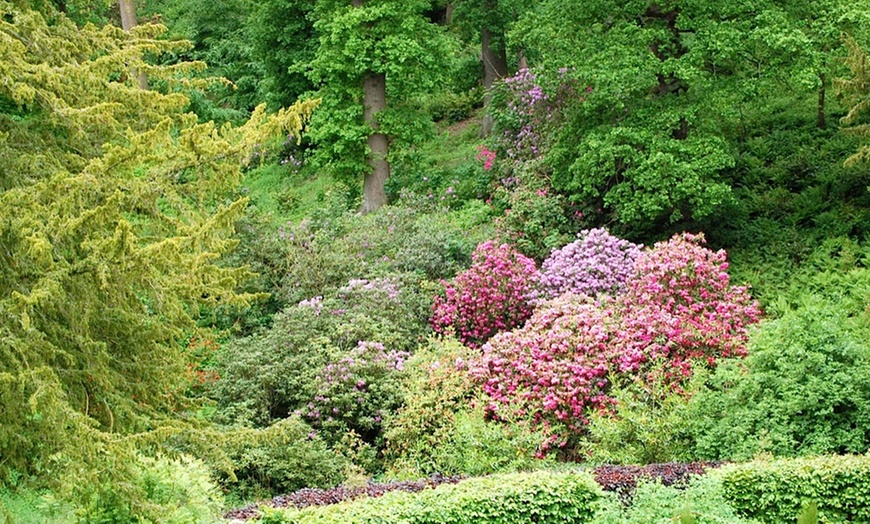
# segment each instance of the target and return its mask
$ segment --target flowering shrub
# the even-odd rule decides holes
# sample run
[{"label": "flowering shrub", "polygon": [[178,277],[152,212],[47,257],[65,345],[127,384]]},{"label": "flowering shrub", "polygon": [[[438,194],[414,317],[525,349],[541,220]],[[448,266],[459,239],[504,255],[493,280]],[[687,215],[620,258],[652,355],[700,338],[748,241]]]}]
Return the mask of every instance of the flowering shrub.
[{"label": "flowering shrub", "polygon": [[[614,253],[637,259],[635,272],[624,281],[625,293],[615,298],[600,296],[596,301],[585,294],[575,294],[572,287],[555,299],[543,302],[522,328],[494,336],[482,348],[482,356],[469,365],[471,375],[491,399],[490,410],[495,414],[525,417],[544,428],[549,437],[544,446],[565,444],[574,435],[586,432],[589,410],[607,410],[612,404],[611,377],[623,385],[638,380],[662,385],[665,390],[682,385],[696,363],[713,366],[719,358],[746,355],[747,326],[759,320],[760,308],[744,287],[730,286],[725,251],[714,252],[704,247],[702,235],[682,234],[641,253],[638,246],[622,244],[602,230],[586,233],[580,245],[592,238],[591,246],[612,245]],[[600,283],[593,278],[578,280],[573,286],[592,290]],[[616,286],[622,276],[615,272],[601,278],[609,286]],[[571,261],[573,251],[565,250],[565,258]],[[545,265],[544,271],[554,270],[553,264]],[[588,252],[602,254],[593,247]]]},{"label": "flowering shrub", "polygon": [[482,162],[484,170],[488,171],[492,169],[496,158],[496,152],[489,149],[484,145],[478,146],[478,154],[476,158]]},{"label": "flowering shrub", "polygon": [[553,298],[567,292],[595,297],[599,293],[615,294],[621,290],[626,280],[634,274],[636,261],[641,255],[641,246],[611,235],[604,227],[580,232],[576,241],[556,250],[543,262],[539,278],[543,298]]},{"label": "flowering shrub", "polygon": [[354,431],[371,444],[379,437],[386,413],[397,408],[400,402],[400,375],[404,368],[405,360],[410,356],[407,352],[386,350],[383,343],[360,341],[357,347],[338,361],[327,365],[318,375],[316,379],[318,393],[301,413],[314,427],[324,429],[330,436],[336,436],[348,431]]},{"label": "flowering shrub", "polygon": [[505,79],[502,89],[496,91],[494,101],[497,107],[495,114],[499,127],[504,130],[498,139],[508,158],[516,164],[541,157],[546,148],[549,135],[560,128],[561,117],[564,107],[568,101],[583,100],[583,95],[578,95],[577,83],[569,77],[567,69],[562,69],[554,74],[541,74],[522,68],[512,77]]},{"label": "flowering shrub", "polygon": [[671,378],[680,379],[691,374],[691,359],[701,359],[711,366],[721,357],[744,356],[748,325],[758,321],[761,313],[758,303],[751,298],[746,288],[730,285],[730,278],[726,271],[728,267],[725,250],[714,252],[704,246],[703,234],[694,235],[685,233],[673,237],[667,242],[658,243],[638,260],[636,275],[626,282],[626,292],[621,298],[622,326],[618,336],[621,355],[619,361],[620,371],[635,371],[645,362],[663,357],[677,375]]},{"label": "flowering shrub", "polygon": [[566,294],[541,306],[522,329],[498,334],[483,346],[483,355],[469,366],[471,374],[479,382],[492,401],[491,408],[496,414],[507,410],[513,415],[528,416],[535,422],[551,428],[555,439],[559,431],[582,432],[587,422],[586,410],[590,408],[602,408],[610,404],[611,400],[606,394],[614,334],[619,322],[611,310],[584,296]]},{"label": "flowering shrub", "polygon": [[472,256],[472,266],[454,279],[453,283],[445,283],[445,296],[436,297],[433,306],[433,315],[430,322],[435,331],[442,334],[452,330],[460,341],[473,347],[478,347],[498,332],[508,330],[520,325],[532,315],[532,305],[530,299],[531,291],[537,272],[534,261],[519,253],[507,244],[496,245],[492,240],[478,245]]}]

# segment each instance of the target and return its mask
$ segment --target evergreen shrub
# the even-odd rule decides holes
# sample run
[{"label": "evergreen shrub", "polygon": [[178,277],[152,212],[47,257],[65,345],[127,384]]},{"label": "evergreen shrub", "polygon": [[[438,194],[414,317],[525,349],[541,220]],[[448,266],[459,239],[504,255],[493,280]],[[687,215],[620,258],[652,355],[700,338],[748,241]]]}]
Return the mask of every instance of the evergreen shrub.
[{"label": "evergreen shrub", "polygon": [[451,523],[502,524],[591,522],[601,500],[607,497],[589,474],[582,472],[541,472],[521,474],[502,474],[471,479],[455,484],[448,484],[417,493],[392,492],[376,498],[324,507],[299,510],[276,510],[269,512],[263,522],[304,524],[311,523],[325,524],[330,523],[342,524],[373,523],[438,524]]}]

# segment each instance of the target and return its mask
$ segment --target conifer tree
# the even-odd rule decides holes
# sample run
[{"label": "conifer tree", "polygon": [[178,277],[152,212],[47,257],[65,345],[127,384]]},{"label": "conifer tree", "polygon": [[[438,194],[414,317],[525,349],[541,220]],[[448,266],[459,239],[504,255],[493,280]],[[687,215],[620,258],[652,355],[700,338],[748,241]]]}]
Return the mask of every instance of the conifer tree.
[{"label": "conifer tree", "polygon": [[[870,136],[870,126],[867,122],[866,114],[870,108],[870,69],[868,69],[868,55],[851,35],[844,38],[848,53],[847,64],[851,73],[851,78],[840,78],[835,81],[835,87],[849,108],[848,112],[840,121],[848,127],[844,128],[847,132],[862,136]],[[855,153],[848,158],[845,163],[848,166],[870,161],[870,145],[864,145]]]},{"label": "conifer tree", "polygon": [[[11,470],[84,484],[87,476],[110,474],[135,440],[128,436],[141,433],[165,439],[167,429],[180,424],[176,413],[186,408],[182,393],[188,357],[181,342],[201,303],[241,303],[253,297],[234,291],[248,271],[219,264],[221,256],[234,247],[234,224],[246,205],[233,192],[253,151],[275,134],[299,135],[317,102],[301,102],[270,117],[261,106],[244,126],[201,124],[183,109],[189,101],[174,89],[189,82],[185,74],[204,66],[193,62],[162,68],[142,60],[143,53],[159,54],[185,45],[157,39],[164,27],[142,24],[129,33],[111,25],[78,27],[62,13],[46,8],[38,12],[25,3],[0,0],[0,187],[0,483]],[[166,91],[140,89],[128,73],[133,68],[166,87]]]}]

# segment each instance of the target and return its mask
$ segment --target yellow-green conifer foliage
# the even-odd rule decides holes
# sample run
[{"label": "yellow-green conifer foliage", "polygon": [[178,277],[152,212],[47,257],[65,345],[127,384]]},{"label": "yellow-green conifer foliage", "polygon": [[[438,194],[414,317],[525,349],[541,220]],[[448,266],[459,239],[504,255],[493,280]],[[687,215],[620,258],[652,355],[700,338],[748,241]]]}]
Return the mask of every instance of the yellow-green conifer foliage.
[{"label": "yellow-green conifer foliage", "polygon": [[[299,136],[317,102],[302,102],[273,116],[258,108],[249,122],[237,128],[197,122],[196,116],[182,113],[188,99],[175,88],[186,83],[185,74],[204,65],[193,63],[161,68],[142,59],[144,53],[153,56],[185,45],[157,39],[165,29],[158,25],[141,25],[128,34],[115,27],[76,26],[61,13],[32,9],[26,1],[0,1],[0,480],[12,470],[48,476],[66,474],[82,482],[100,460],[108,471],[115,451],[147,434],[168,436],[167,427],[178,427],[176,412],[184,408],[180,393],[188,360],[180,341],[201,302],[238,302],[252,298],[234,291],[247,270],[220,266],[219,258],[234,246],[233,227],[246,202],[232,196],[242,176],[242,166],[258,146],[279,133]],[[133,70],[145,72],[156,89],[140,90],[129,73]]]},{"label": "yellow-green conifer foliage", "polygon": [[[866,113],[870,110],[870,63],[868,63],[868,56],[855,39],[847,35],[844,40],[848,51],[847,64],[852,74],[850,78],[839,79],[835,80],[835,87],[849,108],[848,114],[841,119],[842,123],[847,126],[845,130],[850,133],[865,136],[870,135],[870,123],[867,123]],[[870,161],[870,145],[865,145],[845,161],[847,166],[853,165],[857,163]]]}]

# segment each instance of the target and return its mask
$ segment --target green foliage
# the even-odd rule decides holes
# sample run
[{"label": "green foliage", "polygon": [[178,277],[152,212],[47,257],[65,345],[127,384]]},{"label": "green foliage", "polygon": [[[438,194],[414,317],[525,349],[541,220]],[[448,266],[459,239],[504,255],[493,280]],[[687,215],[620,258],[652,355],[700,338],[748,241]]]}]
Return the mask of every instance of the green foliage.
[{"label": "green foliage", "polygon": [[0,522],[7,524],[42,524],[46,522],[51,522],[57,524],[72,524],[74,520],[73,508],[66,504],[58,503],[50,499],[49,494],[24,487],[0,488]]},{"label": "green foliage", "polygon": [[[255,5],[247,0],[232,0],[220,2],[211,2],[203,0],[157,0],[149,3],[141,2],[138,11],[140,19],[152,16],[170,27],[169,37],[173,39],[183,39],[190,42],[192,48],[161,57],[163,62],[171,62],[197,60],[208,64],[207,75],[221,77],[227,81],[213,83],[205,92],[194,92],[190,94],[190,108],[203,120],[242,122],[257,105],[261,71],[260,61],[256,58],[246,30],[248,15]],[[295,98],[281,107],[293,105]]]},{"label": "green foliage", "polygon": [[679,391],[661,382],[636,380],[626,385],[620,385],[618,380],[612,380],[616,384],[608,393],[617,401],[611,412],[595,412],[590,415],[587,435],[580,444],[581,451],[590,463],[617,464],[641,464],[662,463],[691,459],[691,441],[687,436],[689,421],[687,417],[687,404],[692,393],[692,387]]},{"label": "green foliage", "polygon": [[[835,86],[849,108],[849,113],[842,118],[842,123],[848,126],[846,130],[850,133],[865,137],[870,130],[870,126],[866,122],[866,113],[870,103],[868,96],[868,87],[867,54],[858,42],[851,36],[846,36],[844,40],[849,54],[846,62],[851,72],[851,78],[841,78],[836,81]],[[851,165],[867,161],[870,157],[870,147],[863,146],[845,161],[847,165]]]},{"label": "green foliage", "polygon": [[213,394],[218,402],[219,411],[216,416],[219,420],[264,426],[299,409],[304,416],[314,407],[307,404],[323,393],[322,371],[329,363],[336,363],[351,355],[361,341],[379,343],[392,350],[410,352],[428,331],[427,321],[430,307],[430,296],[418,288],[418,280],[411,275],[367,281],[358,280],[322,296],[314,297],[289,307],[275,317],[273,326],[269,331],[231,342],[217,355],[220,378],[214,385]]},{"label": "green foliage", "polygon": [[131,483],[142,492],[143,504],[134,507],[130,503],[127,494],[117,490],[111,485],[89,487],[92,491],[87,505],[77,510],[78,521],[96,524],[152,523],[169,524],[208,524],[219,519],[223,504],[223,497],[216,484],[211,480],[209,469],[199,461],[183,456],[178,459],[139,457]]},{"label": "green foliage", "polygon": [[521,424],[486,420],[482,400],[476,397],[475,387],[463,364],[475,356],[475,352],[452,339],[430,339],[428,346],[421,347],[406,365],[407,375],[403,384],[404,399],[402,408],[388,420],[385,435],[387,442],[386,457],[390,474],[399,477],[415,477],[440,473],[444,474],[477,475],[535,469],[546,466],[549,462],[538,456],[538,449],[543,437]]},{"label": "green foliage", "polygon": [[870,457],[865,456],[828,456],[783,460],[771,460],[763,459],[743,464],[726,465],[711,474],[721,479],[725,499],[743,516],[755,519],[763,523],[773,523],[793,522],[807,505],[816,504],[820,522],[866,522],[870,517],[870,474]]},{"label": "green foliage", "polygon": [[501,523],[506,524],[572,522],[591,522],[598,501],[605,496],[590,474],[573,472],[559,473],[544,471],[524,474],[503,474],[471,479],[452,485],[444,485],[415,494],[394,492],[376,498],[324,507],[276,512],[272,517],[276,523],[340,523],[344,524],[365,523]]},{"label": "green foliage", "polygon": [[310,16],[315,3],[308,0],[271,0],[256,3],[247,22],[247,29],[252,47],[252,53],[261,64],[264,75],[260,90],[270,103],[279,107],[291,104],[304,93],[312,90],[314,86],[307,76],[307,66],[315,57],[318,41]]},{"label": "green foliage", "polygon": [[139,474],[133,459],[135,447],[162,441],[196,425],[176,415],[188,407],[186,365],[190,360],[182,343],[201,303],[245,303],[255,297],[235,290],[249,272],[216,262],[233,247],[233,223],[242,213],[246,201],[231,197],[253,148],[276,134],[299,133],[317,102],[306,102],[269,117],[260,107],[245,125],[238,127],[197,124],[194,116],[180,112],[188,101],[183,95],[139,90],[129,70],[143,71],[169,88],[192,83],[185,75],[201,66],[190,62],[162,68],[143,60],[143,54],[161,54],[186,45],[159,40],[163,26],[143,25],[129,34],[111,26],[78,28],[61,13],[44,16],[17,3],[0,2],[0,55],[5,78],[0,95],[12,110],[0,113],[3,131],[0,143],[0,315],[0,476],[6,477],[12,469],[56,485],[60,496],[87,497],[89,486],[117,486],[116,495],[132,508],[146,508],[142,490],[126,480]]},{"label": "green foliage", "polygon": [[359,177],[368,170],[366,140],[372,129],[363,121],[362,82],[365,75],[382,74],[386,76],[387,109],[378,114],[379,129],[399,144],[413,144],[431,133],[431,119],[409,103],[415,94],[433,91],[438,85],[444,71],[442,64],[451,56],[450,41],[445,38],[441,29],[425,19],[422,14],[430,3],[423,0],[369,0],[354,8],[348,0],[322,0],[317,2],[312,14],[320,41],[308,75],[319,88],[318,95],[324,99],[324,104],[314,116],[311,138],[319,145],[315,158],[320,164],[349,184],[358,185]]},{"label": "green foliage", "polygon": [[780,456],[807,455],[825,453],[862,453],[870,449],[870,390],[866,378],[870,370],[870,352],[866,343],[866,330],[847,317],[840,306],[817,300],[774,320],[763,323],[752,337],[745,361],[723,363],[709,378],[709,389],[700,391],[692,400],[688,417],[691,421],[697,456],[709,458],[746,459],[761,451],[768,451]]},{"label": "green foliage", "polygon": [[264,498],[291,492],[307,487],[329,488],[341,483],[346,465],[343,458],[329,449],[323,441],[313,433],[311,427],[295,417],[279,422],[263,430],[257,431],[240,430],[234,438],[232,433],[223,446],[234,468],[234,476],[223,475],[221,480],[224,486],[243,499]]},{"label": "green foliage", "polygon": [[603,509],[596,517],[595,524],[739,524],[755,522],[741,516],[725,497],[722,481],[714,476],[694,477],[686,486],[664,486],[657,482],[645,481],[639,482],[629,504],[612,503],[605,505]]}]

